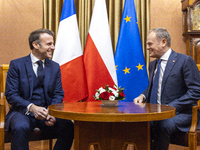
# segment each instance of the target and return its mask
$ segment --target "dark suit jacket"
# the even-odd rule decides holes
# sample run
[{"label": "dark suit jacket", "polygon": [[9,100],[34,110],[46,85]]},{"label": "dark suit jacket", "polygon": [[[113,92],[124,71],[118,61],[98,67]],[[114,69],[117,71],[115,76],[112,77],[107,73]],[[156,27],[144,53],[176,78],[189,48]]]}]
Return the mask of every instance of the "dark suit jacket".
[{"label": "dark suit jacket", "polygon": [[[28,56],[14,60],[11,61],[7,75],[6,84],[6,88],[5,93],[8,103],[12,105],[11,106],[10,110],[6,117],[6,128],[9,129],[9,125],[10,119],[15,113],[15,111],[19,111],[23,114],[25,114],[27,110],[27,106],[31,103],[31,100],[33,89],[34,76],[35,76],[33,69],[31,59],[29,54]],[[46,99],[47,105],[47,106],[53,104],[57,103],[61,103],[64,96],[64,93],[62,88],[61,77],[60,69],[59,64],[51,60],[47,59],[45,59],[45,68],[44,89],[44,94]]]},{"label": "dark suit jacket", "polygon": [[[163,78],[161,89],[161,103],[164,104],[175,107],[176,109],[176,116],[172,119],[174,119],[179,130],[186,132],[189,130],[191,124],[192,112],[192,106],[197,105],[197,102],[200,98],[200,75],[197,67],[196,64],[193,59],[189,56],[182,54],[177,53],[172,50],[172,52],[169,57],[164,73]],[[150,93],[152,85],[153,75],[156,65],[156,60],[155,60],[151,62],[150,63],[149,68],[149,72],[150,80],[149,85],[145,91],[142,93],[146,96],[147,102],[150,102]]]}]

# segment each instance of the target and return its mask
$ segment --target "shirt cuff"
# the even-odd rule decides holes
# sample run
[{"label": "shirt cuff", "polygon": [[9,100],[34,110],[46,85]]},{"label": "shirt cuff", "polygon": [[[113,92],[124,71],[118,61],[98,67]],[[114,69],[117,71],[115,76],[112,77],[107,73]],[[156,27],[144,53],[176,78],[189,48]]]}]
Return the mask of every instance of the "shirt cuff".
[{"label": "shirt cuff", "polygon": [[29,110],[31,106],[33,103],[32,103],[27,106],[27,110],[25,114],[25,115],[29,115],[31,112]]},{"label": "shirt cuff", "polygon": [[143,102],[146,102],[146,98],[144,94],[140,94],[143,95]]}]

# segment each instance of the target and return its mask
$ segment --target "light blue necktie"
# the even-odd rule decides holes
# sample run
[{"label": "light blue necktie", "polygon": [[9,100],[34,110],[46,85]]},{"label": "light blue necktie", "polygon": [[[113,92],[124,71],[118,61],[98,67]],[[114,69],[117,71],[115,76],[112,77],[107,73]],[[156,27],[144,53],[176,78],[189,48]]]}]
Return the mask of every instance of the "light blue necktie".
[{"label": "light blue necktie", "polygon": [[151,90],[150,103],[157,104],[157,97],[158,89],[159,79],[160,71],[161,61],[163,60],[160,59],[158,60],[157,71],[153,81],[152,89]]}]

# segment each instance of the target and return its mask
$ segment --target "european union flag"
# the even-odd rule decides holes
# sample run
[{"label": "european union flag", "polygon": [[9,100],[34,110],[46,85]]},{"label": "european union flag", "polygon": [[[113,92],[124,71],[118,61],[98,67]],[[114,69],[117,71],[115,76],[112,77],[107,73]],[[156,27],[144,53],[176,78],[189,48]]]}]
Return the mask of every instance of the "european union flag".
[{"label": "european union flag", "polygon": [[115,62],[119,87],[124,87],[125,99],[124,101],[129,102],[133,102],[133,99],[140,95],[146,88],[148,85],[148,77],[145,62],[139,31],[136,14],[134,2],[134,0],[126,0],[124,6],[124,7],[119,35],[118,41],[115,54]]}]

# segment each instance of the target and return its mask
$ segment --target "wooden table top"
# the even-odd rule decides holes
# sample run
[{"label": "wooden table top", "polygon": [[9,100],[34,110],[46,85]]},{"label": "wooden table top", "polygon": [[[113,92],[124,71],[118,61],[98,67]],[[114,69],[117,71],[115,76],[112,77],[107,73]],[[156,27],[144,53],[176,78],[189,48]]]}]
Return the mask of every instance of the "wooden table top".
[{"label": "wooden table top", "polygon": [[104,122],[138,122],[151,121],[162,120],[174,117],[175,115],[175,108],[170,106],[164,105],[154,104],[144,103],[139,105],[132,102],[119,102],[117,107],[106,107],[102,106],[102,102],[73,102],[69,103],[63,103],[51,105],[49,107],[49,114],[55,117],[65,119],[80,121]]}]

